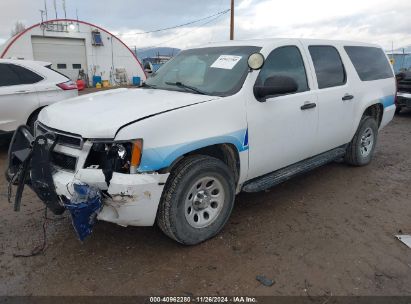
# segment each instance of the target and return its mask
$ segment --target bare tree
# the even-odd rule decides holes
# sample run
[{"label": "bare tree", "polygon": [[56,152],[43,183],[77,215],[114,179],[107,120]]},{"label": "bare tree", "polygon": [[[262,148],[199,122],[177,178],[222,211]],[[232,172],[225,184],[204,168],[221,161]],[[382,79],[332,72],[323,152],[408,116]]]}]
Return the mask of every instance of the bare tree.
[{"label": "bare tree", "polygon": [[18,21],[16,21],[12,30],[11,31],[11,36],[14,36],[22,32],[26,29],[24,24],[22,22]]}]

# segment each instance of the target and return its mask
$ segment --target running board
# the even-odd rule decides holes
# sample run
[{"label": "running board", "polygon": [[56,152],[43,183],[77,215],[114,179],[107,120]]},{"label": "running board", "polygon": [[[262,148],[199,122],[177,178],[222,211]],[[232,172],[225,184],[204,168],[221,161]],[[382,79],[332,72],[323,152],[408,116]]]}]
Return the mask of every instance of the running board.
[{"label": "running board", "polygon": [[299,175],[326,164],[344,156],[346,151],[345,146],[344,146],[326,152],[299,162],[284,168],[262,176],[245,183],[241,191],[248,192],[258,192],[272,187],[288,180],[295,176]]}]

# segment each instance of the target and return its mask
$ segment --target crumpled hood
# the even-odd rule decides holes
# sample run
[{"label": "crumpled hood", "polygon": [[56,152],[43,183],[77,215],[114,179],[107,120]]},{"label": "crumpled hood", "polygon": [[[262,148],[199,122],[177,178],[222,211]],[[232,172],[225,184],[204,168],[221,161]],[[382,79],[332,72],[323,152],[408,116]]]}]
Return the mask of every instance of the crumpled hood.
[{"label": "crumpled hood", "polygon": [[50,128],[81,135],[85,138],[114,138],[116,133],[119,128],[126,124],[139,119],[173,109],[220,98],[220,97],[202,95],[183,92],[170,91],[154,89],[143,89],[118,89],[89,94],[66,100],[53,104],[45,108],[40,112],[39,121]]}]

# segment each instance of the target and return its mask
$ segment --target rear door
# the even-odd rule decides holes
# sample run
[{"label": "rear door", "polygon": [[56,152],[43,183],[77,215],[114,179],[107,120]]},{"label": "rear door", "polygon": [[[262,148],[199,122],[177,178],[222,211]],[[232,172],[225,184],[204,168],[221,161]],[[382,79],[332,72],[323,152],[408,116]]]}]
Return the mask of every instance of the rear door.
[{"label": "rear door", "polygon": [[[263,67],[257,78],[256,83],[263,84],[268,77],[279,76],[285,76],[292,77],[298,83],[298,91],[295,93],[269,97],[265,102],[260,102],[254,97],[248,101],[247,112],[249,139],[249,179],[271,172],[312,156],[314,152],[316,140],[318,119],[318,111],[316,93],[310,89],[311,79],[311,73],[304,56],[300,44],[282,46],[276,48],[268,55]],[[313,106],[307,107],[308,103]]]},{"label": "rear door", "polygon": [[0,131],[13,131],[21,124],[26,124],[30,114],[39,107],[39,102],[35,84],[43,79],[41,76],[19,65],[7,63],[0,63]]},{"label": "rear door", "polygon": [[316,148],[316,155],[347,143],[351,140],[351,134],[353,119],[354,107],[356,99],[352,87],[350,77],[347,77],[348,73],[342,55],[343,53],[338,46],[318,44],[305,45],[307,54],[309,54],[310,61],[316,81],[316,87],[314,91],[317,92],[319,109],[319,121],[318,134]]}]

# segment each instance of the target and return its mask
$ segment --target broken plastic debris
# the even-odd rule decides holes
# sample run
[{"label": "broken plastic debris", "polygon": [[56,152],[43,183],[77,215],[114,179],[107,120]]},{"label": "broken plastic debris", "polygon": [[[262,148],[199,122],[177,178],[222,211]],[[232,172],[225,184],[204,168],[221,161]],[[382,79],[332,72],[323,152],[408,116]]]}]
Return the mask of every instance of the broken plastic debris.
[{"label": "broken plastic debris", "polygon": [[273,285],[274,283],[274,281],[265,277],[266,276],[261,275],[257,275],[256,278],[257,282],[258,281],[265,286],[269,287]]},{"label": "broken plastic debris", "polygon": [[396,236],[398,239],[399,240],[403,243],[410,248],[411,248],[411,235],[396,235]]},{"label": "broken plastic debris", "polygon": [[69,210],[72,218],[72,223],[75,230],[80,240],[83,241],[86,237],[92,233],[92,229],[96,221],[97,215],[101,209],[102,205],[100,191],[97,189],[89,186],[85,184],[81,184],[75,183],[74,185],[73,183],[74,193],[70,201],[66,197],[64,204],[65,208]]}]

